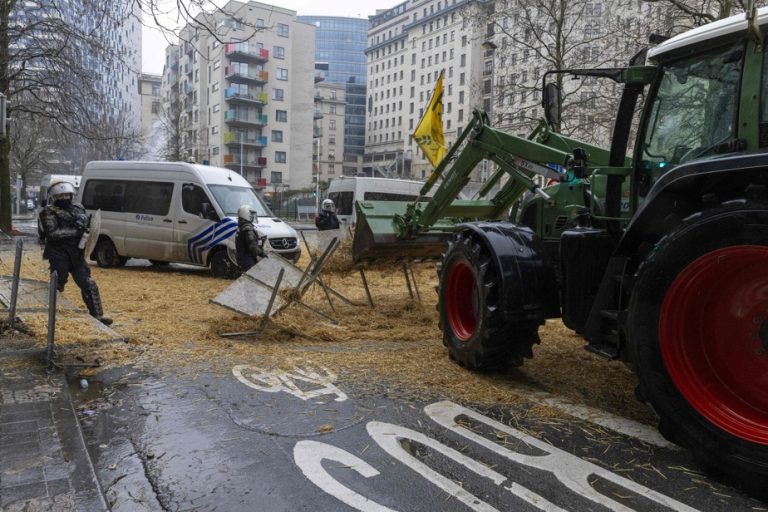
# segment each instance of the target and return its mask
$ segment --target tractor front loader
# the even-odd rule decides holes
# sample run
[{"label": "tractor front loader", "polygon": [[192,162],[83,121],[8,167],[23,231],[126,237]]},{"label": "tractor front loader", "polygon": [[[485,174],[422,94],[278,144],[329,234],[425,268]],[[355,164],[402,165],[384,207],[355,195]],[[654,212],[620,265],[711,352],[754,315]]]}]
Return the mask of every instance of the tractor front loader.
[{"label": "tractor front loader", "polygon": [[[609,150],[604,150],[557,134],[559,90],[543,80],[546,119],[527,140],[489,127],[486,115],[478,111],[422,189],[423,197],[442,178],[430,201],[407,203],[358,202],[353,254],[357,261],[380,258],[442,258],[438,294],[439,321],[449,356],[470,370],[522,363],[539,341],[538,329],[546,319],[557,318],[586,339],[588,350],[629,364],[638,378],[637,395],[657,412],[662,435],[689,449],[705,467],[762,496],[768,495],[768,86],[768,52],[762,38],[768,22],[768,7],[697,28],[660,44],[621,69],[564,71],[576,76],[602,76],[624,85]],[[487,158],[499,168],[476,200],[455,200],[477,164]],[[639,96],[646,96],[631,157],[626,157]],[[493,197],[485,198],[497,184],[500,190]],[[554,184],[540,187],[543,178]]]}]

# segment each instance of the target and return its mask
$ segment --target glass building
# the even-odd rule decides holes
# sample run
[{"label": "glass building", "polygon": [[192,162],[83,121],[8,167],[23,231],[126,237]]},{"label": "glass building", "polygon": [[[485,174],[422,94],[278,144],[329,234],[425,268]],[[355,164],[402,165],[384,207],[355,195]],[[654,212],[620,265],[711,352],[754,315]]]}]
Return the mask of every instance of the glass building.
[{"label": "glass building", "polygon": [[346,97],[344,127],[344,148],[346,154],[363,155],[365,142],[365,118],[367,67],[366,55],[368,23],[368,19],[325,16],[298,16],[296,20],[314,25],[316,29],[316,45],[315,62],[327,64],[327,70],[323,71],[324,81],[330,83],[344,84]]}]

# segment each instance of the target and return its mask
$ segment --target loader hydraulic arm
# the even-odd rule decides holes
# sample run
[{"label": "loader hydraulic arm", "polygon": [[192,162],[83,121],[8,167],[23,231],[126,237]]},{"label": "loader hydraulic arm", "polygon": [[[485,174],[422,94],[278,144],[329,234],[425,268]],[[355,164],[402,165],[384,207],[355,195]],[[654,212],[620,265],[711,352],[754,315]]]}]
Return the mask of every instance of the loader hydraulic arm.
[{"label": "loader hydraulic arm", "polygon": [[[474,110],[472,119],[419,192],[423,198],[429,193],[439,178],[444,178],[432,196],[432,200],[422,208],[417,201],[410,205],[404,215],[396,215],[394,221],[399,239],[411,238],[422,232],[430,230],[440,218],[496,218],[505,211],[527,190],[547,197],[533,178],[538,175],[548,179],[558,179],[562,177],[562,173],[546,164],[553,164],[563,169],[569,169],[576,165],[586,163],[574,160],[573,153],[543,144],[536,140],[521,138],[495,129],[488,124],[487,114]],[[455,199],[468,182],[472,171],[484,158],[494,162],[499,168],[490,181],[497,183],[503,174],[508,175],[508,180],[497,194],[490,199],[462,200]]]}]

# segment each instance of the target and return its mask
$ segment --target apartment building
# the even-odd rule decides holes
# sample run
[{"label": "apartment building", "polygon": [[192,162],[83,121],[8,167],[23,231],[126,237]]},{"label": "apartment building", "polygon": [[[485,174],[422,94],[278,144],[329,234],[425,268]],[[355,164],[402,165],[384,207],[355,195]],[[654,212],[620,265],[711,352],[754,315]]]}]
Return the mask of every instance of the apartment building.
[{"label": "apartment building", "polygon": [[474,0],[409,0],[389,9],[380,11],[369,19],[367,58],[368,66],[368,93],[365,155],[363,173],[370,176],[424,178],[431,172],[432,166],[425,158],[411,136],[420,119],[441,73],[444,77],[443,122],[447,146],[452,143],[470,118],[472,109],[482,106],[482,96],[476,80],[481,76],[483,62],[482,29],[471,21],[476,13],[485,8],[485,3]]},{"label": "apartment building", "polygon": [[141,131],[145,149],[144,158],[148,160],[157,160],[161,159],[161,153],[164,141],[164,136],[161,119],[162,103],[161,92],[162,76],[158,75],[142,73],[139,77],[138,85],[141,102]]},{"label": "apartment building", "polygon": [[343,163],[343,155],[345,155],[345,120],[346,106],[345,85],[337,83],[328,83],[321,81],[315,85],[315,122],[313,159],[315,174],[313,181],[317,179],[321,182],[328,181],[342,175]]},{"label": "apartment building", "polygon": [[315,26],[297,21],[295,11],[257,2],[230,1],[219,10],[206,15],[205,20],[215,19],[216,38],[209,31],[196,26],[187,26],[182,30],[179,45],[167,50],[163,81],[164,110],[178,120],[176,133],[180,158],[229,168],[240,173],[256,188],[264,189],[274,184],[292,188],[308,188],[312,183],[314,55],[305,48],[314,48]]}]

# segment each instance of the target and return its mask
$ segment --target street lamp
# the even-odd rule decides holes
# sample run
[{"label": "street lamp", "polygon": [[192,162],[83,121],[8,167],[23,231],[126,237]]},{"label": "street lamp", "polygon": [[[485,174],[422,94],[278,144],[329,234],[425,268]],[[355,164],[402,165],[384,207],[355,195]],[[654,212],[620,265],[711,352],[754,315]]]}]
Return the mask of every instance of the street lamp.
[{"label": "street lamp", "polygon": [[[488,115],[491,121],[493,125],[493,113],[494,109],[493,106],[494,100],[495,72],[495,51],[498,47],[492,40],[486,40],[481,44],[482,48],[491,54],[491,72],[489,94],[489,102]],[[489,172],[489,164],[488,160],[484,160],[482,169],[481,170],[481,182],[485,182],[488,178]]]}]

